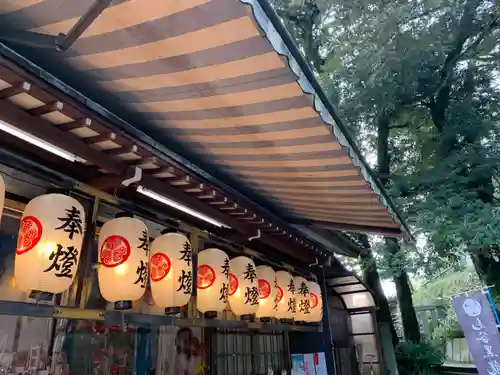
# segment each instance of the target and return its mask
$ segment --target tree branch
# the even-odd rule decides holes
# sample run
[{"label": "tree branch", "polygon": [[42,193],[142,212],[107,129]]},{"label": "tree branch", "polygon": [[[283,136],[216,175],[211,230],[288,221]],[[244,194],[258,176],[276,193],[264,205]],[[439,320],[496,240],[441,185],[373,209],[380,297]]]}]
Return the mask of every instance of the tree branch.
[{"label": "tree branch", "polygon": [[410,125],[411,124],[407,122],[407,123],[391,125],[391,126],[388,128],[392,130],[393,129],[397,129],[408,128]]},{"label": "tree branch", "polygon": [[[462,51],[463,48],[469,36],[464,36],[463,30],[460,31],[456,43],[455,47],[448,55],[445,61],[445,63],[441,72],[441,79],[433,93],[439,93],[447,83],[457,63],[461,61],[479,46],[490,33],[499,25],[500,15],[496,15],[489,24],[482,28],[482,30],[474,40]],[[461,24],[461,28],[469,27],[473,20],[466,20],[462,19]],[[464,16],[466,16],[465,12],[464,10]]]}]

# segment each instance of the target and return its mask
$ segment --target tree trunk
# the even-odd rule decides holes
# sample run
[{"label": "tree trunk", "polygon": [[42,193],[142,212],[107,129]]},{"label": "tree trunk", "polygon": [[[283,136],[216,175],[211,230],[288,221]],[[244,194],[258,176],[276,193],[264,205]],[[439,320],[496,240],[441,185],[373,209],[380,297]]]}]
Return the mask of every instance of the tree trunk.
[{"label": "tree trunk", "polygon": [[[404,268],[392,269],[394,283],[396,286],[398,303],[399,303],[404,334],[406,340],[416,342],[420,342],[420,329],[413,303],[412,294],[406,270]],[[378,134],[377,143],[377,152],[378,170],[382,184],[386,187],[390,173],[390,161],[389,146],[390,126],[391,120],[397,116],[397,109],[383,114],[379,117],[377,125]],[[393,238],[385,238],[390,257],[399,256],[400,250],[399,243]]]},{"label": "tree trunk", "polygon": [[[363,281],[370,288],[374,295],[375,302],[378,307],[377,320],[381,323],[386,323],[390,325],[393,346],[395,347],[399,341],[394,325],[388,301],[383,291],[382,286],[375,259],[371,250],[368,252],[361,255],[361,264]],[[367,235],[364,234],[359,236],[361,243],[368,249],[370,249],[370,244]]]},{"label": "tree trunk", "polygon": [[[407,341],[416,342],[420,342],[421,338],[420,331],[420,327],[414,307],[411,288],[407,272],[403,269],[393,270],[393,279],[396,286],[397,295],[402,321],[404,336]],[[399,245],[396,239],[392,238],[386,238],[386,244],[392,256],[397,256],[400,249]]]},{"label": "tree trunk", "polygon": [[[486,286],[491,287],[492,285],[491,291],[494,297],[500,295],[500,262],[498,262],[491,256],[486,255],[480,251],[475,252],[469,252],[472,261],[475,269],[480,278]],[[496,255],[500,257],[500,255],[497,251]]]}]

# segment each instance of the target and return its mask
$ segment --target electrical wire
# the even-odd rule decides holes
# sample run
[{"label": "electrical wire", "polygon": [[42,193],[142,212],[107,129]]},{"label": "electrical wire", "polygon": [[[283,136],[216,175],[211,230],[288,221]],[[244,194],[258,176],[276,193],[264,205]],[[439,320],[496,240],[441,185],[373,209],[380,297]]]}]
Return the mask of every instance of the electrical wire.
[{"label": "electrical wire", "polygon": [[19,177],[14,176],[8,172],[0,171],[0,175],[4,175],[14,180],[27,184],[41,188],[45,188],[44,189],[51,187],[50,186],[38,184],[31,181],[28,181]]}]

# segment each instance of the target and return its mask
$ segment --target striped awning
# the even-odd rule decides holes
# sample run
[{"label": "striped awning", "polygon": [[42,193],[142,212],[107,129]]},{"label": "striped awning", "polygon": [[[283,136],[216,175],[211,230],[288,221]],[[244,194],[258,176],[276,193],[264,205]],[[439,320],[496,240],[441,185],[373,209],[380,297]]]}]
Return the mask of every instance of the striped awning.
[{"label": "striped awning", "polygon": [[[335,120],[331,109],[322,99],[319,91],[303,69],[303,65],[285,42],[283,31],[277,32],[276,19],[272,21],[258,0],[114,0],[67,52],[60,52],[9,45],[38,65],[149,134],[161,135],[193,153],[207,165],[227,174],[288,214],[291,219],[338,229],[394,234],[405,230],[364,163]],[[56,35],[67,32],[91,4],[93,0],[2,0],[0,4],[0,27]]]}]

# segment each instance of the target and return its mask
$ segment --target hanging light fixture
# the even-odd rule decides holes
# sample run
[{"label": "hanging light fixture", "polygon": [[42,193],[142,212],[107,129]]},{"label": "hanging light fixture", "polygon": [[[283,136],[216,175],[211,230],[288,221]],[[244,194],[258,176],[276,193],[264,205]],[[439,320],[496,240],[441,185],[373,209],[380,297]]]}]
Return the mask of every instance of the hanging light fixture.
[{"label": "hanging light fixture", "polygon": [[214,248],[210,248],[199,252],[198,256],[197,279],[197,297],[196,295],[197,310],[209,317],[216,317],[218,312],[224,311],[227,305],[228,299],[229,278],[230,266],[229,259],[226,253],[221,250]]},{"label": "hanging light fixture", "polygon": [[247,317],[257,312],[259,305],[259,300],[258,279],[255,265],[252,259],[244,256],[239,256],[230,260],[230,267],[229,298],[229,304],[232,311],[235,315]]},{"label": "hanging light fixture", "polygon": [[65,159],[71,162],[76,162],[85,163],[85,160],[42,139],[32,135],[29,133],[15,127],[1,120],[0,121],[0,130],[33,145],[53,154]]},{"label": "hanging light fixture", "polygon": [[5,183],[1,174],[0,175],[0,224],[1,224],[3,212],[5,201],[5,194],[6,190],[5,187]]},{"label": "hanging light fixture", "polygon": [[309,322],[321,322],[323,315],[323,304],[321,290],[319,285],[317,282],[309,281],[308,283],[310,295],[311,307],[311,313],[306,321]]},{"label": "hanging light fixture", "polygon": [[118,217],[107,222],[102,226],[99,236],[99,259],[98,278],[100,291],[104,299],[115,304],[116,309],[124,310],[132,308],[132,302],[140,299],[144,294],[148,277],[149,241],[147,226],[139,220],[131,217]]},{"label": "hanging light fixture", "polygon": [[187,214],[209,223],[217,227],[229,227],[215,219],[201,213],[173,200],[141,186],[137,186],[137,192],[157,201],[183,212]]},{"label": "hanging light fixture", "polygon": [[277,271],[276,274],[277,285],[276,290],[276,313],[275,317],[279,319],[285,320],[293,320],[296,310],[295,289],[295,284],[293,276],[289,273],[285,271]]},{"label": "hanging light fixture", "polygon": [[36,296],[41,294],[39,292],[54,294],[64,292],[71,286],[77,270],[82,248],[85,225],[85,213],[81,204],[72,197],[60,194],[48,194],[34,198],[26,206],[21,221],[18,235],[15,259],[15,272],[16,288],[25,291],[34,291]]},{"label": "hanging light fixture", "polygon": [[294,317],[295,321],[304,322],[308,321],[311,313],[311,303],[309,287],[308,282],[305,278],[298,276],[294,278],[295,286],[296,308],[296,312]]},{"label": "hanging light fixture", "polygon": [[193,276],[192,251],[191,245],[187,237],[179,233],[165,233],[155,239],[151,245],[151,254],[149,263],[150,273],[150,281],[152,295],[154,303],[161,308],[165,308],[167,314],[176,314],[180,312],[180,307],[184,306],[189,303],[190,298],[192,294]]},{"label": "hanging light fixture", "polygon": [[277,281],[276,280],[276,275],[274,271],[271,267],[267,266],[259,266],[255,269],[257,269],[258,284],[259,294],[259,307],[257,311],[256,316],[262,319],[267,319],[271,318],[275,316],[277,307],[276,292]]}]

